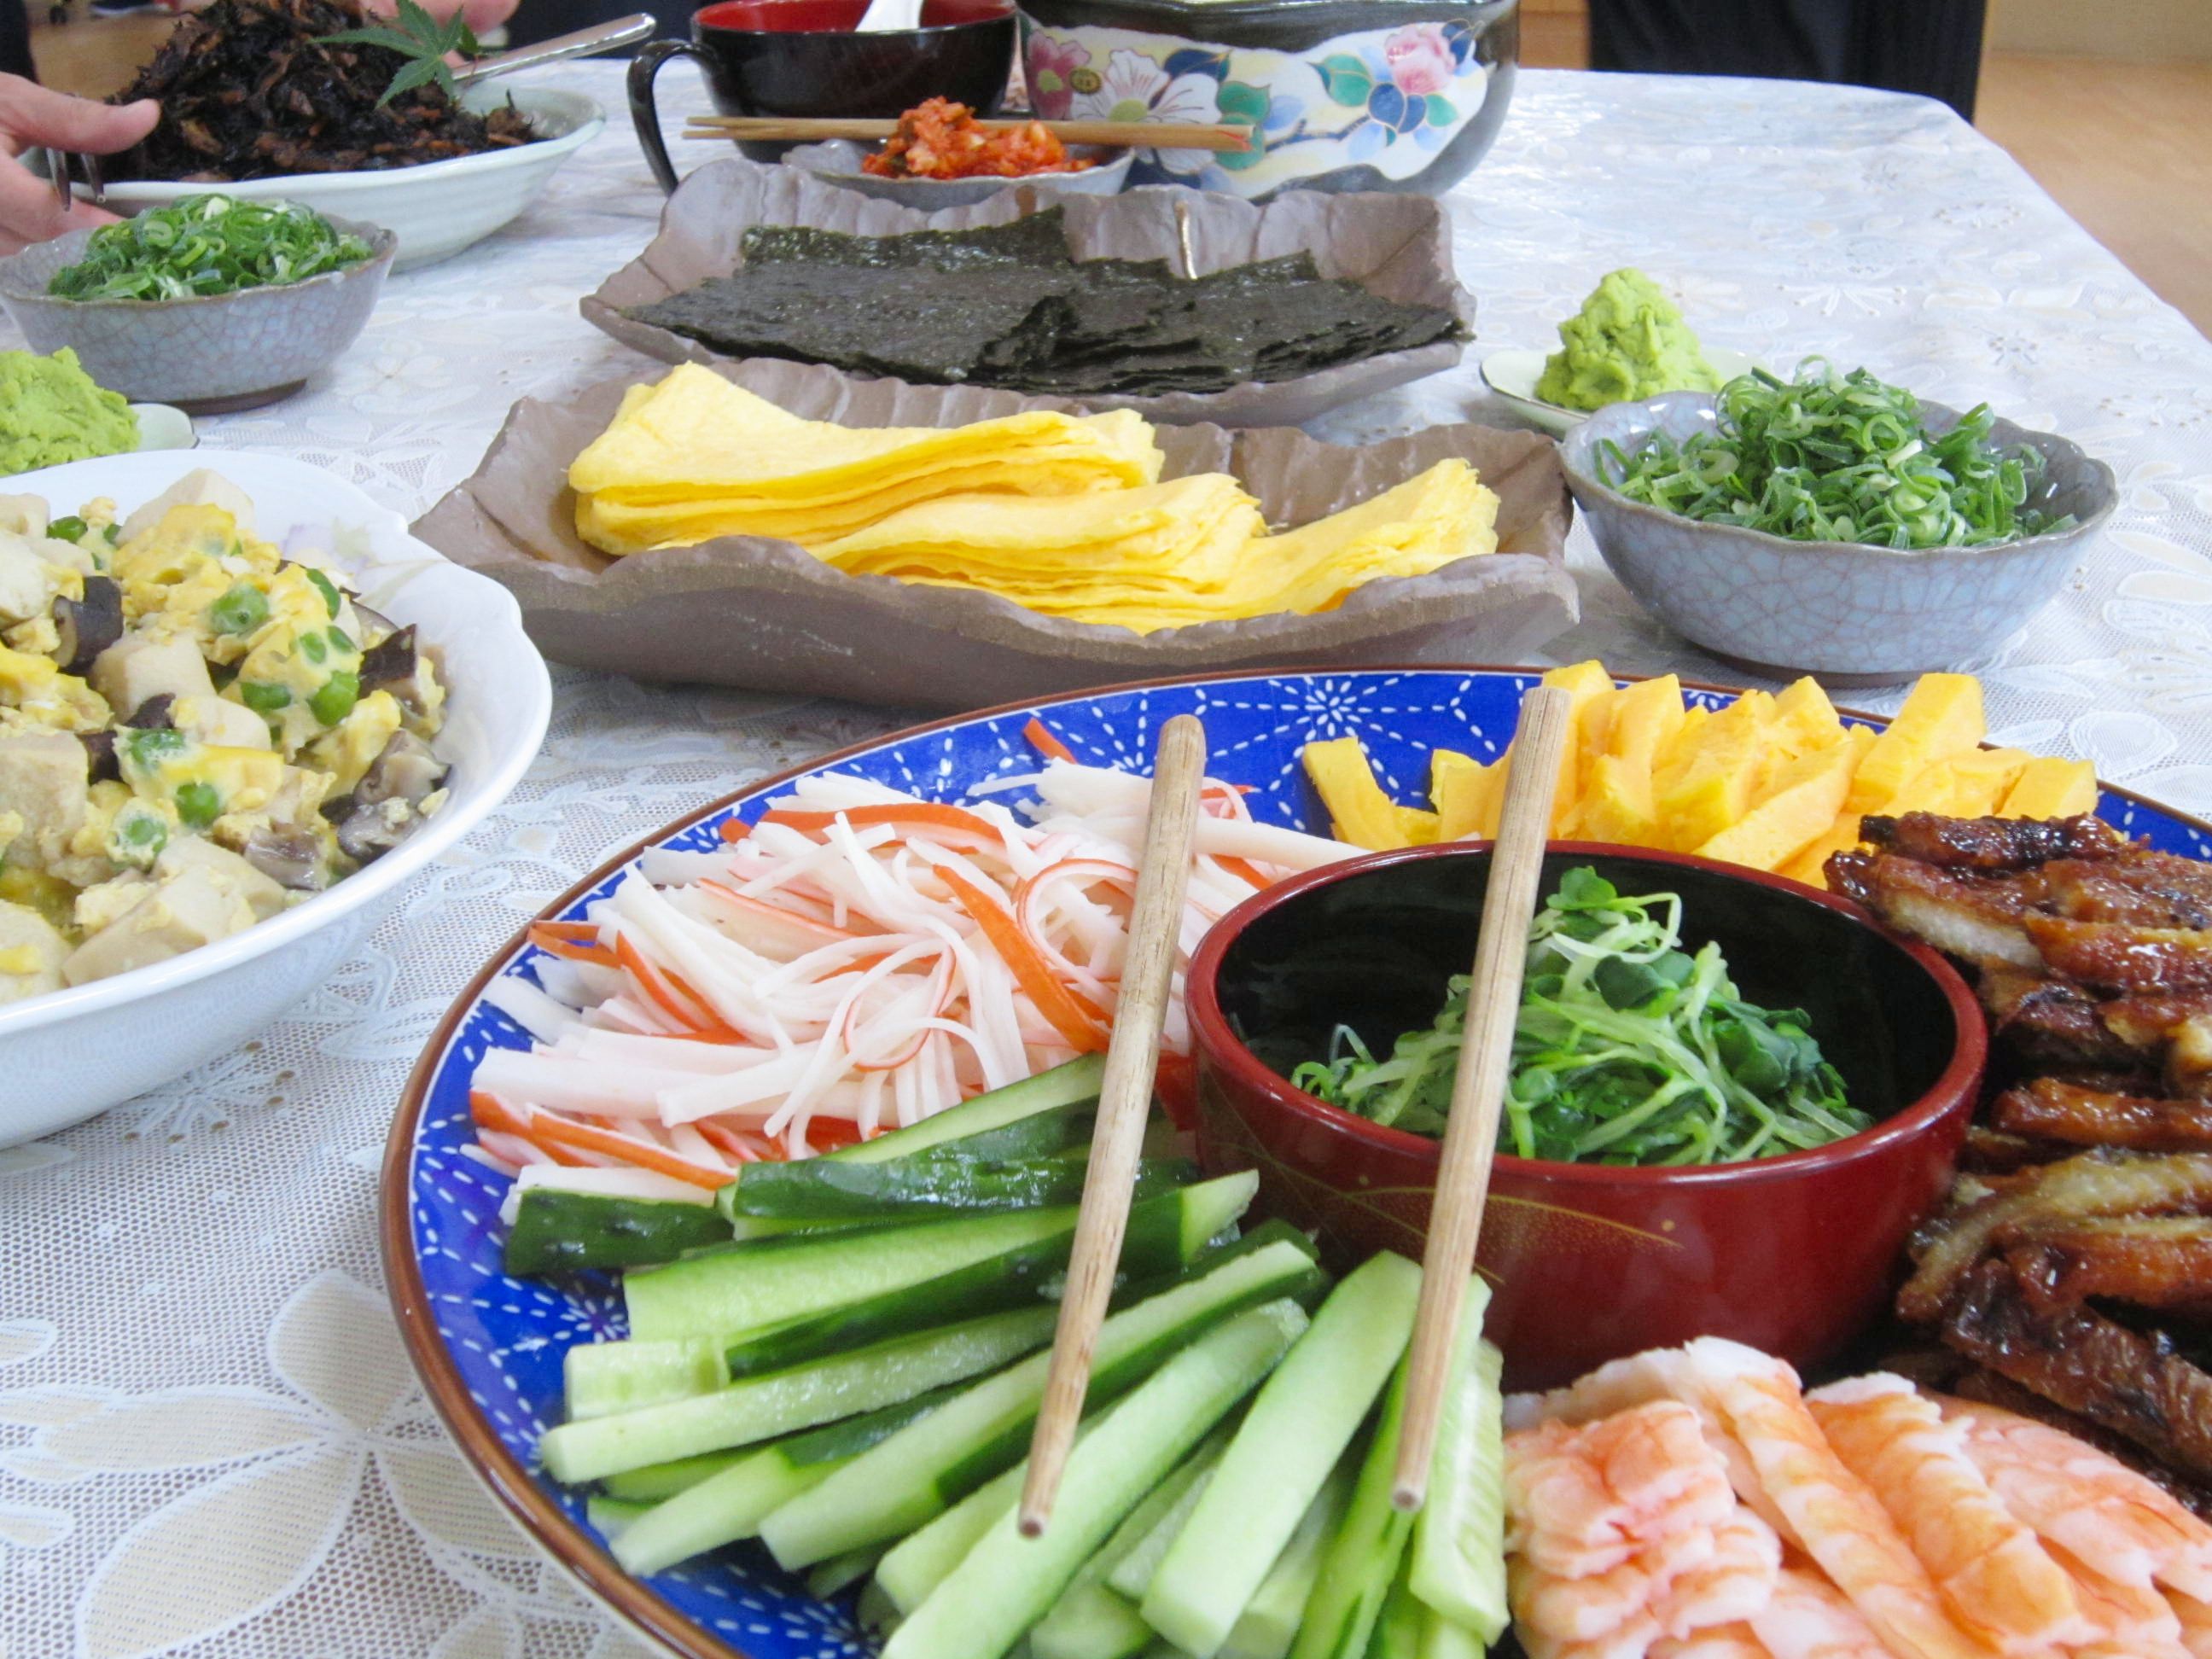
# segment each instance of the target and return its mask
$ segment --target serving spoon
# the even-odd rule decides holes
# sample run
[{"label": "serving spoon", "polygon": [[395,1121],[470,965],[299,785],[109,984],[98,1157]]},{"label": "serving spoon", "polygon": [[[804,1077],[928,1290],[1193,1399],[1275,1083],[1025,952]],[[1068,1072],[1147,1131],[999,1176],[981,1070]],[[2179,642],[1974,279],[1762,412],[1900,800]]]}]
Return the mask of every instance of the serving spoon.
[{"label": "serving spoon", "polygon": [[647,14],[635,14],[607,22],[595,25],[475,60],[454,68],[453,79],[458,85],[467,86],[514,71],[636,44],[650,38],[657,26],[655,18]]}]

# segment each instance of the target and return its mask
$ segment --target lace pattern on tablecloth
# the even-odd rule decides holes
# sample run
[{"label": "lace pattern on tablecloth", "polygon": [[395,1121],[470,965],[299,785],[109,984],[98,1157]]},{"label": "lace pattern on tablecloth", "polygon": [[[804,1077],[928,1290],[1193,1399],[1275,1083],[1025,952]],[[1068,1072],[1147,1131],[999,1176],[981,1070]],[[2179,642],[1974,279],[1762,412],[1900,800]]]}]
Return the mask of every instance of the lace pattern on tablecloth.
[{"label": "lace pattern on tablecloth", "polygon": [[[630,1659],[641,1651],[539,1559],[473,1484],[421,1401],[386,1313],[374,1248],[374,1176],[392,1107],[410,1065],[450,997],[500,939],[580,870],[710,794],[903,722],[902,714],[560,672],[546,751],[507,806],[406,895],[359,957],[242,1050],[76,1130],[0,1156],[0,1659],[184,1656]],[[1461,370],[1333,415],[1316,434],[1351,441],[1447,418],[1504,419],[1474,373],[1484,344],[1542,343],[1606,270],[1633,264],[1680,292],[1701,332],[1778,366],[1820,352],[1960,406],[1985,399],[2022,423],[2065,432],[2116,466],[2124,495],[2113,525],[2033,626],[1978,663],[2001,739],[2093,758],[2106,778],[2199,812],[2212,811],[2212,346],[2060,213],[2012,162],[1932,102],[1815,86],[1529,73],[1495,153],[1453,197],[1462,272],[1479,298],[1481,340]],[[620,115],[622,66],[586,64],[540,73],[595,95],[617,118],[527,215],[476,251],[392,282],[368,331],[329,375],[281,406],[203,423],[209,460],[232,448],[274,449],[326,467],[412,514],[471,470],[514,398],[557,395],[637,362],[580,320],[574,303],[648,240],[661,204]],[[1572,545],[1586,620],[1547,654],[1729,681],[1740,678],[1644,618],[1603,571],[1579,529]],[[704,102],[678,75],[671,119]]]}]

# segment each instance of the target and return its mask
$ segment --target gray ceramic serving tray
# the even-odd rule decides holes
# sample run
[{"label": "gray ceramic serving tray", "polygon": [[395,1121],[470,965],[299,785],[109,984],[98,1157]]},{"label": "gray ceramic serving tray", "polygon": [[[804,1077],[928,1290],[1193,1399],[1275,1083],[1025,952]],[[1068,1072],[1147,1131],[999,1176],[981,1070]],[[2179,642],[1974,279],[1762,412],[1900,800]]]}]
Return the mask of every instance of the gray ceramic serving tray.
[{"label": "gray ceramic serving tray", "polygon": [[[1563,555],[1572,511],[1554,444],[1540,434],[1472,425],[1443,426],[1358,448],[1326,446],[1290,428],[1236,432],[1202,423],[1160,431],[1168,477],[1225,469],[1241,477],[1273,526],[1307,521],[1374,495],[1452,455],[1468,459],[1500,497],[1498,553],[1462,560],[1426,576],[1373,581],[1332,612],[1217,623],[1150,634],[1042,616],[990,593],[842,574],[787,541],[734,537],[613,559],[586,545],[574,531],[574,496],[562,483],[569,462],[608,422],[627,386],[659,375],[653,369],[600,383],[570,398],[518,403],[477,471],[416,522],[414,533],[453,560],[498,580],[517,597],[532,637],[551,659],[656,680],[698,682],[933,709],[965,709],[1136,678],[1247,665],[1329,667],[1379,660],[1418,663],[1518,660],[1577,620],[1577,593]],[[1057,404],[1003,392],[852,380],[818,366],[758,361],[715,370],[796,414],[858,426],[958,424]]]},{"label": "gray ceramic serving tray", "polygon": [[[1446,307],[1472,337],[1475,301],[1454,276],[1449,220],[1439,203],[1417,194],[1290,192],[1260,206],[1218,194],[1151,187],[1102,198],[1010,189],[975,205],[928,213],[859,195],[793,168],[725,159],[696,170],[667,202],[659,234],[642,254],[580,302],[584,317],[615,338],[663,362],[726,362],[697,342],[621,314],[736,269],[742,234],[754,225],[798,225],[869,235],[1003,223],[1048,206],[1064,207],[1073,256],[1181,259],[1177,204],[1187,207],[1192,267],[1197,273],[1309,251],[1324,276],[1351,278],[1384,299]],[[1242,427],[1300,425],[1340,404],[1448,369],[1460,360],[1464,343],[1452,340],[1331,368],[1294,380],[1243,384],[1219,392],[1085,399],[1086,408],[1133,408],[1155,422]]]}]

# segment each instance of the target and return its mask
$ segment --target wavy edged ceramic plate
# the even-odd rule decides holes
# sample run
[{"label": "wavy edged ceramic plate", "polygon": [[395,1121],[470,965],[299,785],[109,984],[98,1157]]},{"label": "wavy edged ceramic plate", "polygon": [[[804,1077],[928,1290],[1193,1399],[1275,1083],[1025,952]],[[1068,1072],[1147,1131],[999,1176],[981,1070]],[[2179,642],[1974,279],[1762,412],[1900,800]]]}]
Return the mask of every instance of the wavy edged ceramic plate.
[{"label": "wavy edged ceramic plate", "polygon": [[[1490,390],[1538,428],[1560,436],[1585,422],[1589,415],[1537,398],[1534,392],[1549,356],[1547,351],[1518,347],[1504,347],[1491,351],[1480,363],[1480,375]],[[1726,380],[1759,367],[1756,360],[1743,353],[1725,348],[1706,347],[1704,351],[1711,368]]]},{"label": "wavy edged ceramic plate", "polygon": [[[391,1296],[410,1358],[466,1460],[529,1536],[617,1615],[690,1659],[844,1659],[872,1650],[853,1615],[851,1597],[821,1602],[750,1545],[641,1581],[622,1572],[584,1519],[582,1501],[536,1470],[534,1449],[542,1431],[561,1419],[561,1376],[568,1347],[623,1334],[620,1297],[613,1279],[598,1274],[557,1286],[504,1275],[497,1213],[507,1182],[460,1154],[470,1138],[467,1088],[473,1066],[488,1048],[525,1046],[522,1030],[481,1000],[494,976],[531,975],[538,952],[516,935],[494,956],[445,1016],[410,1078],[388,1139],[380,1188],[380,1245]],[[1159,724],[1176,713],[1195,712],[1206,722],[1213,775],[1249,787],[1255,817],[1301,828],[1326,827],[1297,761],[1307,739],[1356,734],[1387,788],[1410,799],[1425,778],[1428,750],[1443,744],[1492,757],[1510,740],[1522,693],[1534,675],[1504,669],[1373,669],[1328,673],[1231,674],[1108,689],[941,720],[834,754],[702,806],[602,866],[547,908],[546,917],[578,916],[647,845],[704,850],[720,844],[715,828],[732,816],[751,822],[798,777],[828,770],[848,771],[930,798],[958,800],[977,782],[1037,765],[1022,729],[1038,715],[1085,762],[1127,767],[1147,766]],[[2171,851],[2212,858],[2212,828],[2130,794],[2106,790],[2099,809],[2107,819]],[[1735,693],[1692,686],[1692,699],[1717,707]]]}]

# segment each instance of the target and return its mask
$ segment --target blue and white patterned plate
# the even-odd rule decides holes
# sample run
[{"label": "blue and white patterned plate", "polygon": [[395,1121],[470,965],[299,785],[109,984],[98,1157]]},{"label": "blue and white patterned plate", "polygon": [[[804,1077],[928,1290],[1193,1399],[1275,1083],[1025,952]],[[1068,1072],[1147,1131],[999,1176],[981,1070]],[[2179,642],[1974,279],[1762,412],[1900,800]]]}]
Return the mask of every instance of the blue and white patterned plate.
[{"label": "blue and white patterned plate", "polygon": [[[473,1068],[487,1048],[526,1046],[523,1031],[481,999],[494,975],[531,975],[538,951],[515,939],[490,963],[450,1011],[411,1077],[386,1152],[381,1232],[387,1279],[411,1358],[464,1453],[530,1534],[612,1609],[682,1654],[714,1659],[829,1659],[871,1650],[845,1600],[823,1603],[750,1546],[640,1582],[622,1572],[584,1520],[582,1500],[537,1470],[535,1449],[543,1430],[561,1419],[562,1358],[570,1345],[624,1334],[620,1295],[611,1278],[553,1285],[510,1279],[501,1270],[502,1180],[459,1154],[472,1137],[466,1096]],[[711,805],[650,839],[648,845],[708,850],[726,817],[752,821],[799,776],[831,769],[852,773],[931,799],[961,801],[975,783],[1038,765],[1023,728],[1037,715],[1084,761],[1147,771],[1161,722],[1177,713],[1196,713],[1207,726],[1211,775],[1251,787],[1249,806],[1260,819],[1325,832],[1327,825],[1298,764],[1301,745],[1314,739],[1357,736],[1387,789],[1408,803],[1423,799],[1430,750],[1446,745],[1491,759],[1508,743],[1530,674],[1494,670],[1381,670],[1231,676],[1104,690],[941,721],[836,755]],[[2168,851],[2212,859],[2212,827],[2108,789],[2099,809],[2108,820]],[[567,919],[611,891],[635,848],[574,888],[546,914]],[[1718,707],[1734,694],[1691,689],[1692,699]]]}]

